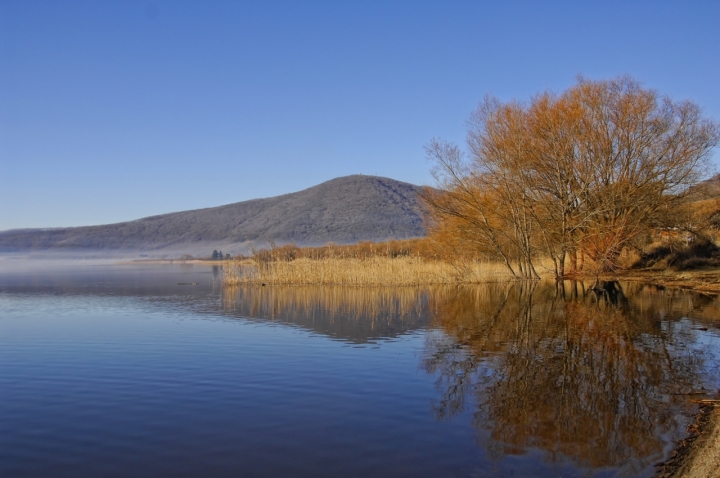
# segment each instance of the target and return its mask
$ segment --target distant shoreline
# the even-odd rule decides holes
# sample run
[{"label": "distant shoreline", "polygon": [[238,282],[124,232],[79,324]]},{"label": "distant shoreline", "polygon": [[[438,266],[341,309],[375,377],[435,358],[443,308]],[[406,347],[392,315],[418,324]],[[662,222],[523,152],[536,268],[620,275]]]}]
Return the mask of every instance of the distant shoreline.
[{"label": "distant shoreline", "polygon": [[237,259],[225,259],[221,260],[201,259],[136,259],[134,260],[130,260],[120,261],[115,264],[119,265],[142,264],[168,264],[172,263],[191,264],[214,265],[226,265],[232,263],[236,263]]}]

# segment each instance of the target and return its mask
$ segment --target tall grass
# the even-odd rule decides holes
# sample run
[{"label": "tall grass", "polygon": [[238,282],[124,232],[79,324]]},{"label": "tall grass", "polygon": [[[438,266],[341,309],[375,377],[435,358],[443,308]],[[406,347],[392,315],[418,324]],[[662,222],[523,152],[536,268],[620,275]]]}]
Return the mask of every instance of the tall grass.
[{"label": "tall grass", "polygon": [[258,260],[240,261],[224,267],[224,285],[235,285],[264,283],[270,285],[334,285],[357,286],[413,286],[429,284],[445,284],[491,282],[512,280],[511,276],[501,264],[489,262],[472,262],[459,267],[446,262],[409,256],[391,257],[376,256],[363,258],[357,257],[326,257],[318,259],[303,258],[288,260],[262,261]]}]

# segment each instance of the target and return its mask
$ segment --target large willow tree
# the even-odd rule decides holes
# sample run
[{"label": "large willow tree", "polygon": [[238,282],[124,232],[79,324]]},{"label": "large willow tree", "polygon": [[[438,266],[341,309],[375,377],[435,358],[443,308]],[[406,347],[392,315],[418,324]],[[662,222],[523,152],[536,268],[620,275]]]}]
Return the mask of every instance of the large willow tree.
[{"label": "large willow tree", "polygon": [[485,98],[469,121],[467,152],[450,143],[435,140],[427,146],[428,157],[435,163],[434,173],[438,188],[426,190],[423,196],[428,207],[432,234],[448,249],[461,253],[481,254],[502,260],[514,275],[526,278],[537,277],[536,263],[539,256],[552,259],[557,279],[566,276],[566,263],[576,272],[578,257],[587,259],[584,270],[598,274],[616,270],[621,252],[640,234],[661,223],[682,200],[683,193],[706,173],[711,151],[720,138],[720,125],[703,116],[699,107],[690,101],[676,102],[642,86],[630,77],[606,81],[581,80],[561,94],[542,93],[526,104]]}]

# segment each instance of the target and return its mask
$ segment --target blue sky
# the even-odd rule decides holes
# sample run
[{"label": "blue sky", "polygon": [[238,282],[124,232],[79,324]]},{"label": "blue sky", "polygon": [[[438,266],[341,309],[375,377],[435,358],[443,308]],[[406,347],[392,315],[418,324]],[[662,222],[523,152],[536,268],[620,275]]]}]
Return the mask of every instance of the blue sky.
[{"label": "blue sky", "polygon": [[712,119],[720,120],[720,2],[604,1],[551,2],[303,1],[0,1],[0,229],[71,226],[117,222],[168,212],[205,207],[297,191],[338,176],[357,173],[379,175],[419,184],[433,184],[422,147],[435,136],[462,143],[469,114],[486,94],[522,101],[545,89],[561,91],[574,83],[578,74],[597,80],[627,74],[666,95],[696,101]]}]

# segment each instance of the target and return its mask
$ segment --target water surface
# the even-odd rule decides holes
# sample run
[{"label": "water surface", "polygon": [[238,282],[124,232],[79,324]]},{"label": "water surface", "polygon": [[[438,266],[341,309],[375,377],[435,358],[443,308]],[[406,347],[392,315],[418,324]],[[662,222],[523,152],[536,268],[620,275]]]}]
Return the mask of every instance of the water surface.
[{"label": "water surface", "polygon": [[271,287],[224,289],[219,285],[220,268],[194,265],[111,265],[8,267],[0,263],[0,476],[652,476],[654,464],[664,459],[684,432],[699,393],[713,395],[720,386],[720,302],[711,296],[625,283],[620,291],[597,295],[580,283],[462,287],[414,289],[283,288]]}]

